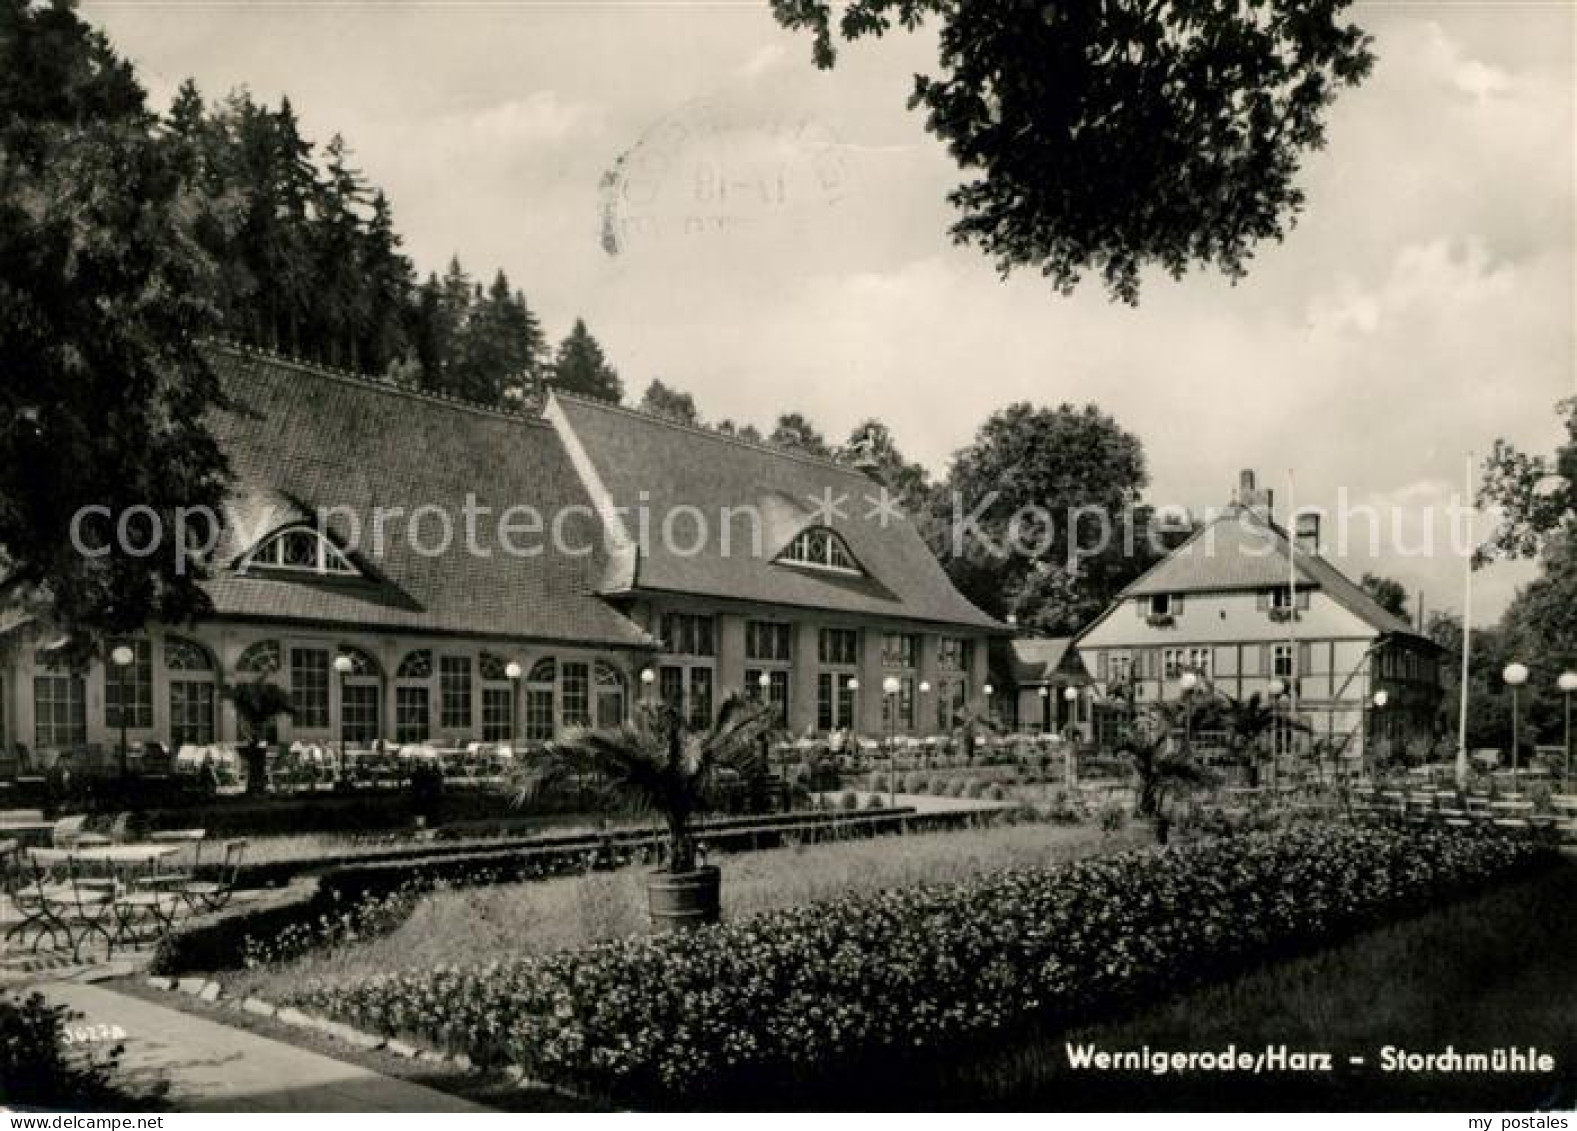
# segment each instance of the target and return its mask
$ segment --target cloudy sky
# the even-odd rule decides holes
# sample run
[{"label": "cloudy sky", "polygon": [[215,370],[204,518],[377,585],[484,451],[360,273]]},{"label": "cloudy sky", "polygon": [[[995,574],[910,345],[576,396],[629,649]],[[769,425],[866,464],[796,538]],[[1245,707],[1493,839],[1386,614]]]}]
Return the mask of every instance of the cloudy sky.
[{"label": "cloudy sky", "polygon": [[[1375,561],[1355,536],[1347,565],[1391,573],[1434,606],[1459,606],[1460,564],[1449,556],[1443,507],[1462,484],[1465,454],[1504,436],[1541,451],[1557,442],[1553,402],[1574,392],[1573,7],[1567,3],[1358,3],[1353,16],[1375,36],[1379,65],[1370,81],[1335,107],[1327,149],[1306,164],[1307,214],[1284,244],[1263,248],[1248,280],[1234,287],[1211,275],[1149,280],[1139,309],[1111,303],[1097,285],[1061,298],[1032,276],[1001,283],[988,261],[945,237],[953,165],[904,104],[911,76],[935,59],[924,33],[850,48],[830,75],[812,69],[807,41],[778,29],[763,3],[159,3],[100,0],[82,8],[135,63],[157,106],[190,74],[210,96],[244,84],[269,102],[287,93],[313,138],[343,133],[369,177],[388,191],[409,252],[425,271],[457,254],[474,274],[506,269],[557,338],[583,314],[636,395],[653,375],[693,392],[705,416],[768,423],[781,409],[800,409],[836,438],[868,415],[886,419],[909,454],[939,471],[991,410],[1012,401],[1099,403],[1142,438],[1151,463],[1151,500],[1200,507],[1224,503],[1240,467],[1256,467],[1285,500],[1291,472],[1298,504],[1384,507]],[[1497,614],[1528,570],[1500,565],[1480,576],[1478,614]]]}]

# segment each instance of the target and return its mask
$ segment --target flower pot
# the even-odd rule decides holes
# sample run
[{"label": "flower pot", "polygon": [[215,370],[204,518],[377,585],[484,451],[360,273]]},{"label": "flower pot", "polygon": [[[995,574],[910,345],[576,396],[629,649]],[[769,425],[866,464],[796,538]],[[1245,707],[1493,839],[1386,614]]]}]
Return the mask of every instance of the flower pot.
[{"label": "flower pot", "polygon": [[660,871],[652,873],[648,881],[649,912],[654,928],[659,931],[681,930],[716,922],[720,919],[720,871],[717,866],[709,865],[689,872],[677,873]]}]

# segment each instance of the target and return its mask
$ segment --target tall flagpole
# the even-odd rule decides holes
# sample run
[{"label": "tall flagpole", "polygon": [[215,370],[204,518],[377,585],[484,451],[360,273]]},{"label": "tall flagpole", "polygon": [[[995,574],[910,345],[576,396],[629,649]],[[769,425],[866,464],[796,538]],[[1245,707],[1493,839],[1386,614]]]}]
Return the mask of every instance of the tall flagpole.
[{"label": "tall flagpole", "polygon": [[1472,606],[1473,565],[1475,549],[1473,500],[1475,463],[1473,453],[1469,452],[1466,457],[1465,474],[1465,489],[1467,537],[1467,551],[1465,555],[1462,627],[1461,678],[1459,693],[1459,726],[1456,777],[1459,788],[1466,789],[1468,777],[1467,725],[1469,700]]}]

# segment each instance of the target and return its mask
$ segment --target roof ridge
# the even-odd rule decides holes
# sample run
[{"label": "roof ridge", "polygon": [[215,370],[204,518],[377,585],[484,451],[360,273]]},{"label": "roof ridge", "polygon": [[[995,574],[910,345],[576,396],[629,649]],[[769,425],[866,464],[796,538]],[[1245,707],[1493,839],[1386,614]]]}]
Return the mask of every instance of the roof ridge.
[{"label": "roof ridge", "polygon": [[842,471],[856,476],[867,477],[860,469],[830,457],[824,457],[775,445],[765,440],[755,441],[743,437],[722,432],[711,426],[690,424],[652,411],[575,393],[555,389],[549,384],[549,395],[593,407],[615,411],[646,421],[666,426],[674,430],[703,436],[767,454],[793,459],[816,466]]},{"label": "roof ridge", "polygon": [[550,427],[538,413],[487,405],[462,397],[440,391],[424,389],[391,380],[295,357],[262,347],[225,338],[212,337],[201,340],[202,346],[242,357],[260,359],[317,377],[359,386],[379,392],[396,395],[488,416],[541,427]]}]

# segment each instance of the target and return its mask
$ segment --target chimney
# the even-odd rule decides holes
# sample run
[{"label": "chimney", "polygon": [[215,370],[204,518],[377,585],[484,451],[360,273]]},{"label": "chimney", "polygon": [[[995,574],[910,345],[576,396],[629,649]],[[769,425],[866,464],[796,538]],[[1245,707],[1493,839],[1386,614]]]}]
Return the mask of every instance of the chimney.
[{"label": "chimney", "polygon": [[1298,553],[1305,555],[1318,555],[1320,551],[1320,535],[1321,523],[1319,513],[1301,513],[1296,516],[1296,545]]},{"label": "chimney", "polygon": [[1240,472],[1239,485],[1236,494],[1236,504],[1263,518],[1271,517],[1274,507],[1274,493],[1271,489],[1261,490],[1256,487],[1256,475],[1253,469],[1245,469]]}]

